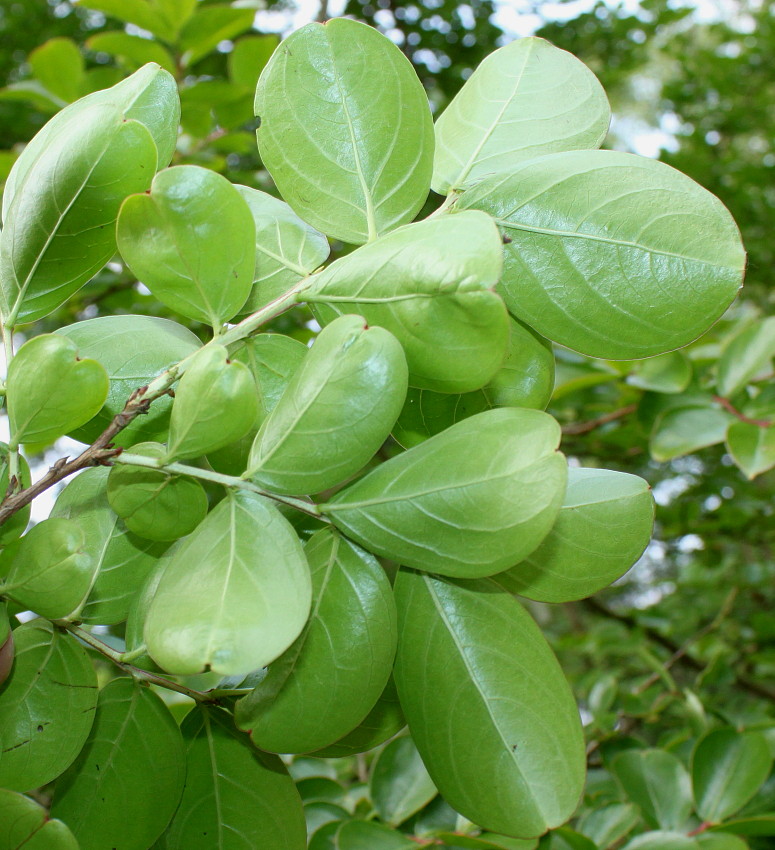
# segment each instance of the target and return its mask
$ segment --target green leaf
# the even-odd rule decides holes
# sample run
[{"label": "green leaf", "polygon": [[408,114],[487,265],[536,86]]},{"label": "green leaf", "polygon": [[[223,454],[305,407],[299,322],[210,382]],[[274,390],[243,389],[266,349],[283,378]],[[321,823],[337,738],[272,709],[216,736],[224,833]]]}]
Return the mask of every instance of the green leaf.
[{"label": "green leaf", "polygon": [[255,228],[250,210],[241,195],[226,178],[208,169],[191,164],[165,169],[154,178],[150,192],[131,196],[122,204],[117,223],[118,248],[132,272],[167,306],[185,316],[218,327],[237,313],[245,302],[252,286],[255,263]]},{"label": "green leaf", "polygon": [[394,585],[399,616],[399,646],[395,675],[401,702],[419,752],[440,793],[454,809],[486,829],[511,836],[531,838],[565,822],[573,812],[583,789],[585,768],[584,741],[576,705],[560,667],[537,626],[520,604],[493,580],[457,582],[402,570]]},{"label": "green leaf", "polygon": [[104,367],[97,360],[80,358],[77,345],[72,339],[54,334],[42,334],[29,340],[20,348],[9,365],[6,392],[13,443],[48,443],[91,420],[102,407],[108,395],[109,379]]},{"label": "green leaf", "polygon": [[249,730],[253,741],[262,750],[281,753],[307,752],[329,746],[357,727],[379,699],[391,673],[396,649],[396,613],[390,584],[384,571],[375,558],[328,529],[322,529],[304,547],[312,575],[313,597],[312,612],[303,632],[291,647],[270,665],[268,674],[252,692],[237,703],[235,715],[238,727]]},{"label": "green leaf", "polygon": [[49,619],[63,618],[77,607],[88,594],[91,587],[93,575],[92,557],[85,549],[86,539],[83,530],[76,521],[59,518],[50,518],[35,525],[18,543],[3,553],[3,557],[10,557],[10,566],[2,591],[24,606]]},{"label": "green leaf", "polygon": [[[194,352],[201,346],[200,340],[189,330],[170,320],[147,316],[115,315],[89,319],[61,328],[56,332],[74,340],[82,356],[96,359],[106,368],[110,382],[107,400],[101,410],[87,425],[72,432],[71,437],[91,444],[123,409],[131,393],[140,387],[148,384],[157,375]],[[167,395],[155,400],[148,413],[138,417],[114,439],[119,445],[128,446],[143,440],[156,441],[166,440],[172,400]]]},{"label": "green leaf", "polygon": [[724,441],[728,428],[735,420],[733,416],[721,407],[710,403],[703,405],[670,408],[658,416],[654,423],[649,443],[649,449],[653,458],[659,462],[664,462]]},{"label": "green leaf", "polygon": [[174,42],[178,35],[180,28],[191,15],[196,7],[197,0],[75,0],[79,5],[101,12],[125,22],[133,24],[170,43]]},{"label": "green leaf", "polygon": [[48,622],[34,620],[14,630],[15,662],[10,676],[0,690],[0,740],[2,748],[0,759],[0,785],[18,791],[34,790],[58,777],[75,759],[87,738],[92,725],[97,698],[97,682],[94,670],[84,651],[72,637],[57,630]]},{"label": "green leaf", "polygon": [[[291,379],[279,402],[260,429],[251,450],[248,473],[256,483],[277,493],[299,495],[320,492],[339,483],[358,471],[373,457],[388,436],[404,402],[407,386],[406,360],[400,344],[390,332],[380,327],[369,327],[361,316],[346,315],[338,318],[321,331],[311,350]],[[312,455],[318,460],[313,466],[308,462]]]},{"label": "green leaf", "polygon": [[463,195],[458,206],[484,210],[495,218],[509,240],[500,290],[511,312],[546,337],[589,356],[611,359],[640,359],[682,347],[703,334],[731,303],[741,285],[745,256],[735,222],[720,201],[688,177],[656,160],[610,151],[581,151],[546,155],[517,166],[511,174],[487,179]]},{"label": "green leaf", "polygon": [[593,73],[576,57],[540,38],[531,37],[518,39],[488,55],[480,64],[436,122],[436,147],[432,188],[441,194],[462,190],[493,174],[508,174],[522,161],[553,152],[599,148],[607,134],[611,112],[604,90]]},{"label": "green leaf", "polygon": [[359,726],[332,745],[315,751],[314,755],[321,758],[340,758],[367,752],[387,741],[405,727],[406,723],[398,698],[394,682],[391,676],[382,694],[373,708]]},{"label": "green leaf", "polygon": [[223,499],[171,557],[148,613],[144,636],[150,655],[163,669],[185,675],[209,669],[226,675],[245,674],[268,664],[284,652],[299,635],[310,612],[311,583],[306,559],[296,533],[274,506],[252,493],[240,492]]},{"label": "green leaf", "polygon": [[747,817],[740,817],[736,819],[729,820],[724,823],[717,826],[713,827],[714,831],[734,833],[745,836],[775,836],[775,813],[767,813],[765,814]]},{"label": "green leaf", "polygon": [[775,316],[770,316],[749,326],[737,335],[726,345],[718,362],[717,371],[717,386],[719,394],[730,398],[763,373],[771,372],[773,357],[775,357]]},{"label": "green leaf", "polygon": [[87,598],[70,614],[87,623],[110,624],[121,622],[127,617],[130,604],[165,549],[165,545],[143,539],[129,532],[124,524],[109,507],[106,490],[109,471],[106,467],[85,470],[70,481],[59,495],[51,513],[51,517],[62,517],[78,524],[85,535],[84,552],[91,557],[93,581]]},{"label": "green leaf", "polygon": [[[127,465],[114,465],[109,474],[107,486],[107,496],[110,506],[122,519],[130,531],[147,539],[162,542],[175,540],[192,532],[205,517],[208,510],[208,498],[200,482],[187,477],[141,467],[134,467]],[[142,443],[133,447],[133,453],[160,459],[167,458],[167,449],[159,443]]]},{"label": "green leaf", "polygon": [[253,287],[247,301],[240,310],[240,314],[250,314],[284,293],[301,279],[315,271],[328,257],[330,248],[326,237],[298,217],[288,204],[263,192],[246,186],[236,185],[237,189],[248,205],[252,214],[256,230],[256,261]]},{"label": "green leaf", "polygon": [[625,845],[624,850],[698,850],[698,845],[696,839],[674,831],[653,831],[638,836]]},{"label": "green leaf", "polygon": [[341,824],[336,834],[333,845],[338,850],[416,850],[417,844],[402,833],[374,821],[350,820]]},{"label": "green leaf", "polygon": [[581,833],[589,837],[601,848],[608,848],[620,842],[638,823],[640,819],[640,812],[637,806],[629,803],[615,803],[586,811],[579,820],[577,827]]},{"label": "green leaf", "polygon": [[255,380],[248,366],[237,360],[230,360],[227,349],[223,346],[211,344],[198,351],[178,384],[171,414],[167,457],[195,457],[222,448],[246,435],[255,423],[259,411]]},{"label": "green leaf", "polygon": [[254,92],[260,74],[278,45],[278,36],[273,35],[263,35],[247,36],[237,41],[227,58],[228,75],[232,82]]},{"label": "green leaf", "polygon": [[309,837],[308,850],[336,850],[335,837],[342,821],[338,820],[328,822],[313,832]]},{"label": "green leaf", "polygon": [[178,48],[182,54],[181,61],[184,66],[189,66],[215,49],[220,42],[234,38],[252,27],[256,12],[255,7],[237,8],[222,4],[197,9],[181,30]]},{"label": "green leaf", "polygon": [[675,351],[633,363],[633,370],[627,377],[627,383],[642,389],[663,393],[679,393],[684,391],[689,385],[692,375],[692,365],[690,360],[683,352]]},{"label": "green leaf", "polygon": [[735,835],[730,834],[705,832],[696,836],[696,842],[700,850],[749,850],[749,845],[741,838]]},{"label": "green leaf", "polygon": [[[0,528],[0,546],[6,546],[21,536],[27,527],[30,515],[30,506],[28,505],[19,510],[5,521]],[[0,441],[0,493],[7,493],[9,485],[8,446]],[[30,468],[23,455],[19,457],[20,463],[20,475],[23,487],[31,486]]]},{"label": "green leaf", "polygon": [[14,642],[11,630],[7,606],[6,602],[0,602],[0,687],[7,680],[13,666],[14,660]]},{"label": "green leaf", "polygon": [[93,52],[101,52],[118,58],[133,68],[138,68],[149,62],[155,63],[173,75],[176,70],[174,60],[169,51],[156,41],[143,37],[128,34],[122,31],[98,32],[86,40],[86,47]]},{"label": "green leaf", "polygon": [[490,218],[476,212],[427,220],[409,225],[330,264],[304,293],[325,323],[337,314],[357,312],[369,322],[390,330],[404,346],[410,373],[409,385],[446,393],[467,392],[484,386],[503,364],[509,336],[508,316],[500,297],[492,291],[502,271],[502,248],[497,229]]},{"label": "green leaf", "polygon": [[678,830],[685,826],[693,808],[690,777],[683,765],[675,755],[663,750],[628,750],[618,755],[612,762],[612,770],[630,800],[640,807],[643,817],[649,826],[666,830]]},{"label": "green leaf", "polygon": [[757,732],[740,733],[730,728],[712,730],[698,743],[692,758],[692,777],[697,811],[704,821],[717,824],[739,811],[753,796],[768,777],[772,766],[772,756],[764,736]]},{"label": "green leaf", "polygon": [[373,765],[369,780],[369,790],[375,808],[381,819],[391,826],[398,826],[422,808],[436,796],[438,792],[424,765],[412,739],[406,735],[392,741],[381,751]]},{"label": "green leaf", "polygon": [[737,465],[746,475],[751,480],[775,466],[775,426],[764,427],[739,421],[729,425],[726,436],[727,449]]},{"label": "green leaf", "polygon": [[644,551],[651,537],[654,518],[654,503],[648,483],[640,477],[610,470],[569,468],[567,488],[561,509],[553,527],[541,544],[527,559],[499,575],[498,581],[512,592],[542,602],[563,602],[577,600],[593,594],[612,583],[630,569]]},{"label": "green leaf", "polygon": [[110,89],[94,93],[64,109],[48,122],[23,151],[8,177],[3,198],[4,229],[0,241],[0,278],[3,282],[1,308],[8,324],[33,321],[49,314],[74,293],[106,263],[117,249],[114,225],[121,202],[129,194],[147,189],[156,168],[170,160],[175,146],[179,113],[177,90],[173,77],[155,65],[148,65]]},{"label": "green leaf", "polygon": [[52,815],[63,818],[78,839],[82,850],[102,850],[106,847],[119,847],[123,850],[146,850],[159,836],[170,821],[180,799],[185,778],[184,749],[180,732],[163,701],[149,689],[128,678],[119,678],[111,681],[101,690],[93,728],[85,747],[73,765],[57,782],[51,809]]},{"label": "green leaf", "polygon": [[186,748],[186,785],[180,804],[166,836],[168,850],[210,850],[234,847],[265,847],[274,850],[304,850],[306,843],[303,811],[300,798],[280,758],[252,749],[247,738],[236,731],[225,713],[219,710],[200,707],[191,711],[183,722],[182,730]]},{"label": "green leaf", "polygon": [[0,850],[18,850],[23,846],[25,850],[79,850],[78,844],[70,831],[61,821],[49,819],[48,814],[44,808],[34,801],[6,789],[0,789],[0,823],[5,828],[0,834]]},{"label": "green leaf", "polygon": [[[307,834],[310,838],[321,830],[323,826],[330,824],[333,828],[322,835],[329,835],[332,839],[340,823],[350,818],[349,812],[340,806],[327,802],[313,802],[304,806]],[[323,836],[319,836],[318,841],[323,842]],[[315,847],[310,840],[309,847]]]},{"label": "green leaf", "polygon": [[472,578],[495,574],[526,558],[548,533],[558,513],[565,490],[567,474],[564,458],[556,449],[560,438],[559,425],[546,413],[527,409],[504,408],[475,415],[384,463],[321,506],[337,527],[374,553],[406,565],[456,577]]},{"label": "green leaf", "polygon": [[312,23],[302,27],[282,42],[261,74],[256,92],[255,111],[261,122],[257,133],[260,156],[285,200],[312,226],[332,237],[359,245],[413,219],[425,202],[430,186],[434,145],[432,121],[427,96],[410,63],[398,47],[378,31],[353,20],[338,18],[324,24]]},{"label": "green leaf", "polygon": [[83,92],[85,80],[85,62],[77,44],[70,38],[59,37],[50,39],[29,54],[28,60],[32,74],[48,91],[68,103],[76,100]]},{"label": "green leaf", "polygon": [[480,849],[485,850],[533,850],[538,844],[537,839],[521,839],[484,832],[477,836],[465,835],[454,833],[442,832],[435,835],[439,839],[445,841],[444,847],[452,846],[456,850]]}]

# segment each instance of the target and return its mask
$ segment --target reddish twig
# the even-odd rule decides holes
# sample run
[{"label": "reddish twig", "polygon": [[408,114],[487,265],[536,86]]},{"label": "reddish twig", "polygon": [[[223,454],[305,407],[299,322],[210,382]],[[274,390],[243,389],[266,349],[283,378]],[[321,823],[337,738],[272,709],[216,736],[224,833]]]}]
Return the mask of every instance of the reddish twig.
[{"label": "reddish twig", "polygon": [[588,421],[574,424],[564,425],[561,432],[565,435],[582,435],[590,432],[603,425],[630,415],[637,410],[637,404],[631,404]]},{"label": "reddish twig", "polygon": [[763,428],[768,428],[774,426],[775,422],[768,420],[750,418],[737,409],[729,400],[720,396],[714,395],[713,400],[722,406],[726,410],[742,422],[751,425]]}]

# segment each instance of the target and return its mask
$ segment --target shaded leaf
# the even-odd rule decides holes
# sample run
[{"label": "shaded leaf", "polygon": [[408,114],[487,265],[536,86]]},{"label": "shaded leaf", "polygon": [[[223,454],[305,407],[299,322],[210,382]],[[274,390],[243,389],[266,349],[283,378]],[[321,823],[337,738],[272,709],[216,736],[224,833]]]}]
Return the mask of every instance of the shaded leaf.
[{"label": "shaded leaf", "polygon": [[128,34],[122,31],[97,32],[86,41],[86,47],[95,52],[102,52],[120,59],[137,69],[148,62],[154,62],[170,73],[175,74],[175,62],[168,50],[152,39]]},{"label": "shaded leaf", "polygon": [[416,850],[416,843],[400,832],[374,821],[350,820],[341,824],[335,836],[333,845],[336,850]]},{"label": "shaded leaf", "polygon": [[391,826],[398,826],[418,811],[436,796],[438,792],[424,765],[411,737],[403,736],[392,741],[381,751],[373,765],[369,780],[369,790],[375,808],[381,819]]},{"label": "shaded leaf", "polygon": [[684,391],[689,385],[692,375],[692,365],[689,359],[683,352],[674,351],[634,363],[633,371],[627,376],[627,383],[642,389],[663,393],[679,393]]},{"label": "shaded leaf", "polygon": [[82,96],[85,79],[85,61],[77,45],[72,39],[61,37],[50,39],[31,52],[27,60],[33,75],[51,93],[69,103]]},{"label": "shaded leaf", "polygon": [[717,385],[719,394],[729,398],[744,388],[746,384],[764,372],[771,371],[772,361],[775,356],[775,316],[770,316],[747,327],[726,345],[717,365]]},{"label": "shaded leaf", "polygon": [[196,0],[77,0],[78,4],[135,25],[170,43],[174,42],[182,25],[192,13],[196,5]]},{"label": "shaded leaf", "polygon": [[17,850],[23,846],[25,850],[79,850],[78,844],[71,832],[61,821],[49,819],[46,810],[36,802],[6,789],[0,789],[0,823],[4,827],[0,834],[0,850]]},{"label": "shaded leaf", "polygon": [[232,39],[251,28],[255,17],[255,7],[239,8],[222,5],[198,8],[181,29],[178,48],[182,53],[182,62],[184,66],[190,65],[214,50],[221,41]]},{"label": "shaded leaf", "polygon": [[238,40],[227,58],[228,74],[232,82],[250,90],[251,94],[255,91],[256,85],[260,74],[278,45],[278,37],[272,34],[270,35],[249,35]]},{"label": "shaded leaf", "polygon": [[656,418],[649,441],[649,449],[653,458],[661,463],[724,441],[728,427],[735,421],[734,416],[718,406],[709,404],[704,406],[678,407],[667,410]]},{"label": "shaded leaf", "polygon": [[748,478],[752,479],[775,466],[775,426],[763,427],[739,421],[730,423],[727,431],[726,438],[727,449],[740,469],[745,473]]}]

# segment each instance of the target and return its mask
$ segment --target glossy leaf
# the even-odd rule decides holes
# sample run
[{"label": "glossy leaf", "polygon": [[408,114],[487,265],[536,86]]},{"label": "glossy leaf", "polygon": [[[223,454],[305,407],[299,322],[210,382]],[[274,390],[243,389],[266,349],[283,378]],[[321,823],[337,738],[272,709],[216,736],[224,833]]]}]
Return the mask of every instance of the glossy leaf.
[{"label": "glossy leaf", "polygon": [[728,426],[726,437],[727,447],[736,464],[745,473],[748,478],[752,479],[775,466],[775,427],[764,427],[744,422],[734,422]]},{"label": "glossy leaf", "polygon": [[334,496],[322,509],[338,528],[375,553],[410,566],[452,576],[471,578],[495,574],[519,562],[536,548],[549,531],[559,511],[565,489],[567,473],[564,458],[556,449],[560,437],[558,424],[544,412],[525,409],[505,408],[481,413],[456,424],[418,446],[386,462]]},{"label": "glossy leaf", "polygon": [[509,240],[500,290],[511,312],[548,338],[589,356],[611,359],[640,359],[682,347],[703,334],[732,302],[741,284],[745,258],[737,227],[725,207],[715,197],[681,173],[658,161],[613,151],[580,151],[547,155],[517,166],[511,174],[487,179],[463,195],[459,205],[491,213]]},{"label": "glossy leaf", "polygon": [[462,190],[493,174],[508,174],[522,161],[551,152],[599,148],[607,134],[611,113],[604,90],[592,72],[576,57],[540,38],[520,38],[488,55],[480,64],[436,122],[436,148],[432,187],[441,194]]},{"label": "glossy leaf", "polygon": [[395,591],[399,617],[399,646],[395,675],[401,702],[422,759],[442,795],[452,807],[484,828],[511,836],[531,838],[565,822],[573,812],[583,789],[585,767],[584,744],[577,707],[560,667],[540,631],[523,607],[493,580],[457,582],[402,570],[396,579]]},{"label": "glossy leaf", "polygon": [[[162,542],[172,541],[191,533],[204,518],[208,510],[207,496],[200,482],[187,477],[141,467],[115,464],[110,472],[107,484],[107,498],[110,505],[131,532],[150,540]],[[167,449],[159,443],[142,443],[133,447],[133,453],[163,460],[167,455]]]},{"label": "glossy leaf", "polygon": [[502,248],[497,230],[489,217],[471,212],[411,224],[330,264],[304,293],[325,323],[337,314],[357,312],[369,322],[390,330],[403,345],[409,367],[409,385],[449,393],[474,391],[489,381],[503,364],[509,335],[509,321],[502,300],[492,291],[502,271]]},{"label": "glossy leaf", "polygon": [[644,819],[653,829],[678,830],[685,826],[693,808],[690,778],[684,766],[674,754],[663,750],[628,750],[617,756],[612,763],[612,770],[630,800],[640,807]]},{"label": "glossy leaf", "polygon": [[10,324],[33,321],[53,311],[100,269],[116,251],[114,225],[120,204],[128,194],[146,190],[156,169],[170,160],[177,136],[178,102],[175,80],[158,66],[148,65],[114,87],[85,97],[60,112],[36,135],[17,160],[7,180],[3,200],[4,229],[0,241],[0,278],[3,282],[1,310]]},{"label": "glossy leaf", "polygon": [[649,449],[653,458],[661,463],[724,441],[729,426],[735,421],[733,416],[721,407],[709,403],[703,406],[669,408],[655,420],[649,443]]},{"label": "glossy leaf", "polygon": [[154,179],[150,192],[131,196],[122,205],[117,224],[118,248],[131,270],[163,303],[184,316],[218,327],[237,313],[245,302],[252,286],[255,264],[254,250],[255,228],[250,210],[241,195],[226,178],[208,169],[191,165],[165,169]]},{"label": "glossy leaf", "polygon": [[725,348],[718,362],[717,388],[720,395],[730,397],[744,388],[746,384],[762,373],[771,372],[772,361],[775,356],[775,316],[771,316],[749,326],[735,336]]},{"label": "glossy leaf", "polygon": [[663,393],[679,393],[684,391],[690,383],[692,375],[692,363],[683,352],[677,351],[635,362],[633,370],[627,377],[627,383],[642,389]]},{"label": "glossy leaf", "polygon": [[11,675],[0,689],[0,786],[20,791],[34,790],[58,777],[75,759],[87,738],[92,725],[97,698],[97,680],[91,662],[75,639],[58,631],[48,622],[34,620],[14,630],[15,660]]},{"label": "glossy leaf", "polygon": [[410,737],[404,736],[395,739],[382,750],[373,765],[369,781],[370,794],[376,810],[382,820],[394,827],[402,823],[422,808],[436,796],[438,792],[424,765],[415,745]]},{"label": "glossy leaf", "polygon": [[[399,343],[391,333],[380,327],[369,327],[361,316],[341,316],[321,331],[310,352],[293,376],[278,403],[259,431],[250,453],[249,475],[259,485],[281,494],[307,494],[320,492],[339,483],[358,471],[370,460],[387,438],[404,402],[407,385],[406,359]],[[310,457],[317,458],[314,466],[309,463]]]},{"label": "glossy leaf", "polygon": [[[28,525],[30,514],[30,505],[22,508],[6,520],[0,527],[0,546],[6,546],[21,536]],[[8,446],[4,443],[0,442],[0,493],[7,494],[9,483]],[[20,476],[24,487],[30,486],[31,482],[29,465],[23,455],[19,457],[20,465]]]},{"label": "glossy leaf", "polygon": [[33,75],[51,93],[68,103],[74,101],[82,94],[85,81],[85,62],[77,44],[71,39],[63,37],[49,39],[30,53],[28,60]]},{"label": "glossy leaf", "polygon": [[498,581],[514,593],[542,602],[563,602],[577,600],[593,594],[612,583],[630,569],[644,551],[650,540],[654,518],[654,503],[648,483],[637,476],[603,469],[569,468],[566,494],[555,524],[538,548],[525,560],[498,576]]},{"label": "glossy leaf", "polygon": [[78,614],[78,620],[89,623],[112,624],[126,619],[131,601],[155,566],[157,560],[164,551],[165,545],[143,539],[131,533],[109,506],[106,490],[109,470],[104,467],[84,471],[70,481],[58,497],[51,514],[52,517],[62,517],[78,523],[85,536],[85,552],[91,557],[93,581],[87,598],[71,615]]},{"label": "glossy leaf", "polygon": [[50,518],[35,525],[10,551],[6,550],[3,557],[10,557],[10,567],[2,591],[18,602],[41,616],[53,619],[63,618],[76,608],[89,593],[93,578],[92,557],[86,550],[86,536],[77,521],[61,518]]},{"label": "glossy leaf", "polygon": [[79,358],[77,345],[70,339],[54,334],[44,334],[32,338],[21,347],[9,365],[7,383],[8,413],[14,442],[47,443],[88,422],[102,407],[108,395],[109,379],[104,367],[96,360]]},{"label": "glossy leaf", "polygon": [[267,675],[252,693],[238,702],[235,715],[239,727],[249,730],[254,743],[262,750],[281,753],[307,752],[329,746],[357,727],[377,702],[391,674],[396,645],[396,613],[390,584],[384,571],[374,557],[325,528],[313,536],[304,549],[312,574],[313,597],[312,611],[303,632],[290,648],[270,665]]},{"label": "glossy leaf", "polygon": [[180,732],[166,706],[151,690],[128,678],[119,678],[111,681],[101,690],[93,728],[85,747],[73,765],[57,782],[51,812],[67,822],[80,844],[81,850],[102,850],[106,847],[120,847],[124,850],[147,850],[168,824],[180,800],[185,776],[184,750]]},{"label": "glossy leaf", "polygon": [[274,850],[304,850],[306,843],[302,805],[293,783],[279,758],[258,751],[250,746],[247,737],[237,732],[224,712],[204,707],[193,709],[183,722],[182,730],[186,748],[186,786],[179,806],[166,837],[168,850],[210,850],[233,847],[270,847]]},{"label": "glossy leaf", "polygon": [[3,828],[0,832],[0,850],[17,850],[22,847],[26,850],[79,850],[78,843],[68,828],[60,820],[50,820],[45,809],[33,800],[5,789],[0,789],[0,824]]},{"label": "glossy leaf", "polygon": [[255,381],[250,369],[243,363],[230,359],[226,347],[210,344],[196,354],[178,384],[170,421],[168,451],[168,457],[191,458],[221,448],[245,436],[254,424],[258,413],[258,402]]},{"label": "glossy leaf", "polygon": [[248,205],[252,214],[256,231],[256,260],[253,287],[247,301],[240,310],[240,314],[250,314],[282,294],[304,277],[315,271],[328,257],[330,248],[326,237],[301,219],[288,204],[263,192],[238,184],[237,189]]},{"label": "glossy leaf", "polygon": [[283,41],[259,77],[254,109],[261,122],[257,134],[260,155],[284,199],[311,225],[329,236],[358,245],[412,220],[422,207],[430,187],[434,144],[432,120],[426,93],[405,55],[387,37],[359,22],[339,17],[324,24],[310,23]]},{"label": "glossy leaf", "polygon": [[699,742],[692,756],[692,778],[697,811],[704,821],[717,824],[739,811],[753,796],[769,775],[772,765],[772,756],[764,736],[755,732],[739,733],[731,728],[713,730]]},{"label": "glossy leaf", "polygon": [[334,847],[338,850],[416,850],[416,843],[403,834],[375,821],[351,820],[341,823],[334,840]]},{"label": "glossy leaf", "polygon": [[[72,432],[71,436],[87,443],[93,442],[110,423],[114,416],[122,411],[131,393],[171,366],[197,350],[202,344],[193,333],[175,322],[151,316],[115,315],[89,319],[61,328],[56,332],[74,340],[82,357],[96,358],[105,368],[111,381],[107,400],[97,415],[86,425]],[[166,441],[167,429],[172,401],[167,395],[155,400],[147,414],[137,417],[115,438],[118,444],[126,446],[144,440]]]},{"label": "glossy leaf", "polygon": [[252,493],[242,492],[223,499],[171,557],[150,608],[145,625],[145,640],[151,657],[165,670],[186,675],[209,669],[227,675],[251,672],[269,663],[283,653],[299,635],[310,612],[311,584],[306,558],[295,532],[274,506]]}]

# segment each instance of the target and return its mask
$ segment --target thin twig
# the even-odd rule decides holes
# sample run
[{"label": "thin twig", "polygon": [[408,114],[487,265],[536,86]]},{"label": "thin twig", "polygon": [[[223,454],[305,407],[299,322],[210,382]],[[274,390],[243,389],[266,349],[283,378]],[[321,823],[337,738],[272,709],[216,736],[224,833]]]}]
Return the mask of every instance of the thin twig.
[{"label": "thin twig", "polygon": [[569,436],[582,435],[590,432],[603,425],[625,417],[631,414],[637,410],[637,404],[631,404],[591,420],[579,423],[569,424],[562,427],[562,433]]},{"label": "thin twig", "polygon": [[714,395],[713,400],[722,406],[726,410],[734,416],[740,421],[744,423],[762,428],[769,428],[774,426],[775,422],[769,420],[750,418],[737,409],[728,399],[721,396]]}]

